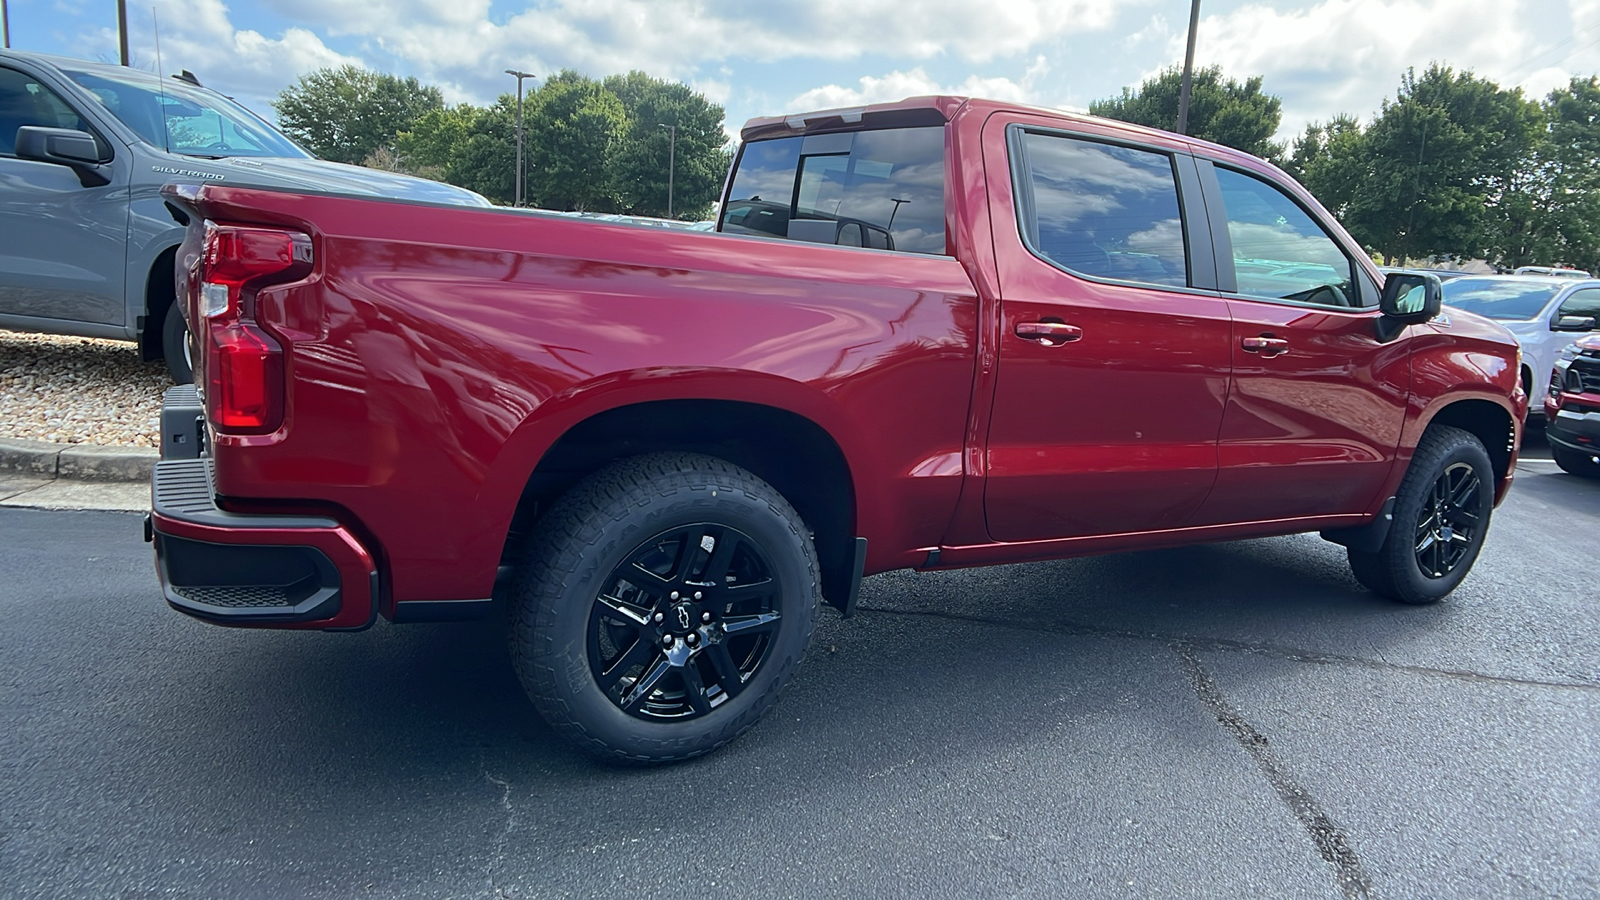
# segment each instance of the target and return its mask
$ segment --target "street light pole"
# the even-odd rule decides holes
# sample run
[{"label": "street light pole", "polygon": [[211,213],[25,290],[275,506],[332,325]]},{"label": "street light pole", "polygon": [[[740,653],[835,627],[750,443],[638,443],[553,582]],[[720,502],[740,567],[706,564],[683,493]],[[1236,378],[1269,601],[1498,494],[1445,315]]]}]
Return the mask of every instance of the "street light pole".
[{"label": "street light pole", "polygon": [[126,67],[130,65],[130,60],[127,21],[126,0],[118,0],[117,8],[119,39],[120,65]]},{"label": "street light pole", "polygon": [[669,129],[669,165],[668,218],[674,218],[674,191],[675,169],[675,153],[676,125],[661,124],[657,127]]},{"label": "street light pole", "polygon": [[523,157],[524,140],[523,135],[523,79],[538,77],[530,73],[507,69],[505,73],[514,76],[517,80],[517,105],[516,150],[515,194],[514,205],[521,208],[524,204],[523,177],[524,170]]},{"label": "street light pole", "polygon": [[10,48],[9,35],[9,18],[6,0],[0,0],[0,37],[3,37],[3,47],[8,49]]},{"label": "street light pole", "polygon": [[1179,110],[1176,130],[1177,134],[1186,134],[1191,90],[1193,60],[1196,41],[1200,0],[1192,0],[1191,11],[1187,40],[1187,47],[1180,92]]}]

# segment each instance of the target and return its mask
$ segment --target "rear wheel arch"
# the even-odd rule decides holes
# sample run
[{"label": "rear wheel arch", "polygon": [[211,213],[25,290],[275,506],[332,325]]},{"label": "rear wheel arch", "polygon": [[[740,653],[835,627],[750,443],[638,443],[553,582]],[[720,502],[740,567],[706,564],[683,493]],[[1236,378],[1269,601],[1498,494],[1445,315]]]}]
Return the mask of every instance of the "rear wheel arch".
[{"label": "rear wheel arch", "polygon": [[569,487],[615,461],[651,453],[674,452],[698,453],[721,459],[748,471],[769,483],[792,504],[812,533],[821,570],[823,595],[832,605],[843,606],[855,576],[856,490],[848,459],[834,436],[813,420],[784,408],[743,401],[711,399],[670,399],[616,406],[593,414],[567,428],[543,454],[527,479],[511,519],[501,563],[519,565],[517,555],[534,524]]},{"label": "rear wheel arch", "polygon": [[162,329],[167,313],[173,308],[176,299],[174,267],[178,245],[174,244],[157,255],[146,274],[144,289],[145,303],[143,328],[139,338],[142,358],[148,361],[163,358]]}]

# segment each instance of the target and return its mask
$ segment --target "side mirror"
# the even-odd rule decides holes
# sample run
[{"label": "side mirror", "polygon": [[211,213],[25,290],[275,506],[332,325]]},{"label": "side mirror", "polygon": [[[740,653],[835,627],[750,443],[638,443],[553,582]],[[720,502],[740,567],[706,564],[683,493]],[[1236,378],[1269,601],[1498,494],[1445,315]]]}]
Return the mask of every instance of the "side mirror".
[{"label": "side mirror", "polygon": [[103,160],[100,146],[94,136],[84,131],[36,126],[19,127],[16,138],[15,153],[19,158],[67,166],[74,169],[85,187],[107,185],[110,181],[101,170]]},{"label": "side mirror", "polygon": [[1589,316],[1581,316],[1565,315],[1558,318],[1552,326],[1552,331],[1569,332],[1589,332],[1595,330],[1596,318]]},{"label": "side mirror", "polygon": [[1388,273],[1378,303],[1383,316],[1378,321],[1378,339],[1385,342],[1393,339],[1407,326],[1430,321],[1439,314],[1442,304],[1442,284],[1437,276],[1425,273]]}]

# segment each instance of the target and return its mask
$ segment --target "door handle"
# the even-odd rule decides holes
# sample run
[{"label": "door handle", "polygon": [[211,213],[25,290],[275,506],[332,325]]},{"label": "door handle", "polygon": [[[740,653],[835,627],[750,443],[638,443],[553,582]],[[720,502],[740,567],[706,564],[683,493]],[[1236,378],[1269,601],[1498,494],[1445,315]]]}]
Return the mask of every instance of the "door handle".
[{"label": "door handle", "polygon": [[1046,346],[1057,346],[1082,339],[1082,330],[1077,326],[1059,322],[1043,321],[1039,322],[1018,322],[1015,326],[1014,333],[1021,338],[1038,341]]},{"label": "door handle", "polygon": [[1289,342],[1285,339],[1278,338],[1267,335],[1256,337],[1246,337],[1241,340],[1242,348],[1249,352],[1259,352],[1267,358],[1289,352]]}]

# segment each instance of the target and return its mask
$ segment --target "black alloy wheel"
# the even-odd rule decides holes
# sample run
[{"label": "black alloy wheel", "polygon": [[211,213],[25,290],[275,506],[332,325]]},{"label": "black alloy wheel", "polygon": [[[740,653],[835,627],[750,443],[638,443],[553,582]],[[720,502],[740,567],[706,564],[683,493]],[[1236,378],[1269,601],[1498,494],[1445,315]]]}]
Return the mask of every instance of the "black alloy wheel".
[{"label": "black alloy wheel", "polygon": [[1355,578],[1372,592],[1409,604],[1426,604],[1440,600],[1456,588],[1469,572],[1485,541],[1494,503],[1494,471],[1483,444],[1474,434],[1455,427],[1435,425],[1425,431],[1395,497],[1392,520],[1385,542],[1376,552],[1346,551]]},{"label": "black alloy wheel", "polygon": [[1469,463],[1459,462],[1447,467],[1434,482],[1415,533],[1415,553],[1418,566],[1429,577],[1442,578],[1452,572],[1466,557],[1481,524],[1478,513],[1482,506],[1480,493],[1483,489],[1482,481]]},{"label": "black alloy wheel", "polygon": [[671,529],[644,542],[612,571],[604,588],[594,600],[590,617],[587,654],[590,670],[601,691],[625,713],[647,720],[679,720],[705,715],[739,695],[769,657],[775,635],[782,623],[782,599],[770,560],[759,544],[738,529],[713,523],[696,523]]},{"label": "black alloy wheel", "polygon": [[820,598],[818,564],[807,526],[783,496],[754,474],[714,457],[688,453],[660,453],[634,457],[608,466],[574,485],[539,519],[528,541],[512,607],[511,651],[515,669],[533,703],[556,730],[595,758],[624,765],[685,760],[716,749],[750,728],[773,703],[803,657]]}]

